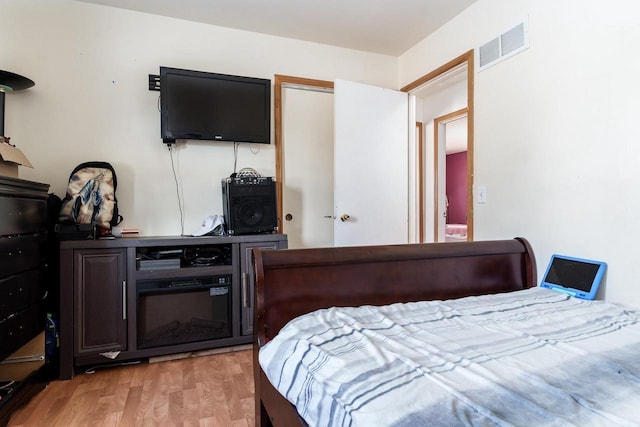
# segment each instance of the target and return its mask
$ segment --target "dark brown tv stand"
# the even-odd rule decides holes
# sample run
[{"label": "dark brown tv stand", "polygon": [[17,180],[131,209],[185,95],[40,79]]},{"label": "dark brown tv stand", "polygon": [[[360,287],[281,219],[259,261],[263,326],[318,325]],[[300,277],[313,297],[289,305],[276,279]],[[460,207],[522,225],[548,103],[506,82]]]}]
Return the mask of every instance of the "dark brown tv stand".
[{"label": "dark brown tv stand", "polygon": [[[260,234],[258,235],[199,237],[128,237],[111,240],[77,240],[60,242],[60,379],[69,379],[81,368],[179,353],[194,352],[215,348],[249,344],[252,339],[252,324],[253,278],[251,274],[250,253],[253,248],[283,249],[287,247],[286,236],[281,234]],[[205,253],[195,253],[192,264],[180,264],[172,254],[185,250]],[[157,340],[170,339],[174,330],[178,330],[176,341],[159,345],[154,344]],[[189,317],[188,321],[180,322],[170,318],[172,310],[179,317]],[[219,253],[224,259],[211,265],[208,261]],[[203,320],[211,307],[218,315]],[[149,257],[149,252],[158,258]],[[194,298],[188,299],[192,291]]]}]

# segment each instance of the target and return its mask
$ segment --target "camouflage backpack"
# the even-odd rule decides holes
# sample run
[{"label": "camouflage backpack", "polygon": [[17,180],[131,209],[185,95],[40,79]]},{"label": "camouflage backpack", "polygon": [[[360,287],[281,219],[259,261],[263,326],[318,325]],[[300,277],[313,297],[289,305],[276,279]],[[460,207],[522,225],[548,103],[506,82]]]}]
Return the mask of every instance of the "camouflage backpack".
[{"label": "camouflage backpack", "polygon": [[92,161],[82,163],[75,167],[70,176],[65,197],[62,201],[59,218],[59,222],[63,224],[91,224],[106,230],[120,223],[122,219],[118,212],[118,204],[115,194],[117,183],[116,173],[112,165],[106,162]]}]

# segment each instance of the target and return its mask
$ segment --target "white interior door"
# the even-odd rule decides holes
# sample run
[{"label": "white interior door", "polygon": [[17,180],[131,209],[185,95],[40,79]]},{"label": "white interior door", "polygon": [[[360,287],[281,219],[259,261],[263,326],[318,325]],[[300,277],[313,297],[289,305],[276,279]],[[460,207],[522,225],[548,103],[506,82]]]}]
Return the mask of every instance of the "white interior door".
[{"label": "white interior door", "polygon": [[334,110],[332,93],[288,88],[282,91],[283,112],[282,127],[283,137],[286,141],[286,148],[283,153],[286,166],[283,172],[283,233],[288,234],[288,248],[323,247],[333,246],[333,194],[334,188],[333,165],[334,155],[333,130]]},{"label": "white interior door", "polygon": [[408,95],[402,92],[336,79],[334,89],[334,144],[334,202],[335,206],[334,245],[339,246],[378,244],[399,244],[408,242],[408,164],[409,160],[408,151]]}]

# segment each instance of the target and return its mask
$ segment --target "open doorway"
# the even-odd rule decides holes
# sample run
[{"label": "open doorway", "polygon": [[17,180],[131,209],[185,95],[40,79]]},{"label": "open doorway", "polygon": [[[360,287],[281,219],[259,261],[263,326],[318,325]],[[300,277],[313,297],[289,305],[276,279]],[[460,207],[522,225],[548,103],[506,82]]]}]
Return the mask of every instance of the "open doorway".
[{"label": "open doorway", "polygon": [[434,189],[440,202],[436,207],[434,226],[434,234],[438,242],[467,241],[468,205],[466,196],[468,191],[467,172],[468,151],[467,134],[467,108],[461,109],[434,119]]},{"label": "open doorway", "polygon": [[281,232],[288,235],[288,248],[321,247],[333,246],[333,82],[281,75],[276,75],[274,92],[275,110],[275,124],[277,209]]},{"label": "open doorway", "polygon": [[[404,92],[338,79],[332,89],[331,83],[289,76],[276,76],[275,98],[276,108],[276,177],[279,199],[278,206],[281,230],[289,235],[289,247],[349,246],[371,244],[408,243],[407,167],[408,97]],[[326,136],[315,148],[309,144],[321,134]],[[329,107],[322,107],[321,97],[327,98]],[[370,141],[380,141],[384,144],[372,145]],[[320,112],[329,112],[324,118],[320,117]],[[320,87],[327,88],[318,93]],[[333,224],[333,236],[330,228]]]},{"label": "open doorway", "polygon": [[[420,214],[422,219],[419,232],[420,242],[435,242],[444,241],[444,219],[441,214],[446,210],[446,194],[444,188],[445,180],[442,175],[444,160],[438,164],[439,151],[436,142],[435,119],[453,111],[464,110],[467,118],[466,189],[467,210],[466,221],[466,240],[473,241],[473,153],[474,135],[473,131],[474,109],[474,51],[470,50],[401,89],[416,98],[416,120],[422,122],[423,150],[418,150],[421,166],[418,170],[418,180],[420,184],[419,198]],[[439,238],[440,231],[439,222],[442,218],[442,233]],[[426,226],[433,223],[433,227]]]}]

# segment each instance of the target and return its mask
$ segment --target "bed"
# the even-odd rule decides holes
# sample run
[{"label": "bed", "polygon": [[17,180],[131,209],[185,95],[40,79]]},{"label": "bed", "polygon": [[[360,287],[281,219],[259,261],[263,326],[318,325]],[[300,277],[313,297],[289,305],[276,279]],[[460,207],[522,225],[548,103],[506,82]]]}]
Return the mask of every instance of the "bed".
[{"label": "bed", "polygon": [[[637,425],[640,421],[634,411],[640,404],[640,357],[640,332],[636,313],[604,303],[579,300],[537,287],[535,258],[528,242],[522,238],[498,241],[272,251],[255,250],[254,362],[256,425],[268,426],[323,425],[528,425],[535,421],[535,425]],[[579,387],[575,378],[587,378],[588,387],[597,390],[596,403],[555,385],[540,393],[538,386],[546,376],[569,364],[561,383]],[[525,342],[511,341],[511,325],[524,322],[529,329],[515,334]],[[487,313],[502,322],[501,327],[488,326]],[[571,415],[563,420],[554,416],[557,409]],[[363,348],[367,357],[358,360],[356,348]],[[392,355],[380,352],[383,347],[392,347]],[[595,415],[579,408],[596,407]],[[411,354],[394,352],[400,345]],[[418,341],[425,333],[432,341]],[[503,383],[514,376],[519,379],[514,383]],[[576,358],[586,361],[583,366],[574,363]],[[595,309],[597,322],[588,318]],[[567,327],[546,321],[556,319]],[[413,370],[399,372],[411,364]],[[561,313],[568,304],[566,319]],[[602,347],[607,355],[596,354]],[[467,322],[480,320],[481,326]]]},{"label": "bed", "polygon": [[446,241],[452,242],[457,241],[467,241],[467,224],[445,224],[445,235]]}]

